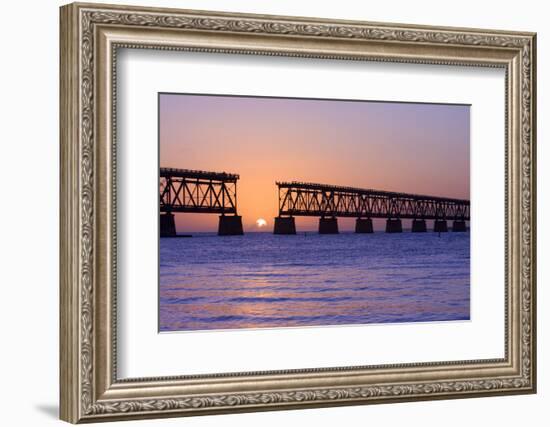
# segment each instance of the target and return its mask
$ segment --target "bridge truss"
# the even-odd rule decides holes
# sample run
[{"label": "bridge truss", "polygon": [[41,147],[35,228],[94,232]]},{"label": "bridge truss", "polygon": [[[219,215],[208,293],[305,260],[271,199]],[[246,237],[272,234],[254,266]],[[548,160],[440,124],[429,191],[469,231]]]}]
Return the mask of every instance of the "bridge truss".
[{"label": "bridge truss", "polygon": [[376,218],[399,219],[403,218],[418,219],[431,219],[438,220],[451,219],[465,221],[470,221],[470,201],[466,200],[365,189],[299,182],[277,182],[279,197],[279,216],[309,216],[332,217]]},{"label": "bridge truss", "polygon": [[160,168],[160,212],[169,213],[181,212],[198,213],[237,214],[237,181],[240,175],[221,172],[222,173],[171,168]]}]

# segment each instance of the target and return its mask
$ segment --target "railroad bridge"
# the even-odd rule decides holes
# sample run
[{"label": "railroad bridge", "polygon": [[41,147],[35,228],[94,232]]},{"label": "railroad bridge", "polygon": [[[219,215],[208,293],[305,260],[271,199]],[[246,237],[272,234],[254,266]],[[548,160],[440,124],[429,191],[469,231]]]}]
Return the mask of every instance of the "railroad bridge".
[{"label": "railroad bridge", "polygon": [[373,233],[372,218],[386,218],[386,233],[402,233],[402,219],[412,219],[411,232],[427,232],[426,220],[434,220],[433,230],[437,232],[448,232],[447,220],[452,220],[452,232],[466,232],[466,221],[470,221],[470,201],[458,199],[348,187],[298,182],[277,182],[279,197],[279,215],[275,219],[274,234],[296,234],[295,216],[312,216],[319,217],[319,234],[333,234],[338,233],[337,217],[356,217],[355,233]]},{"label": "railroad bridge", "polygon": [[160,237],[176,236],[174,213],[200,213],[219,214],[218,235],[243,235],[242,218],[237,213],[237,181],[240,175],[223,172],[213,172],[171,168],[160,168]]}]

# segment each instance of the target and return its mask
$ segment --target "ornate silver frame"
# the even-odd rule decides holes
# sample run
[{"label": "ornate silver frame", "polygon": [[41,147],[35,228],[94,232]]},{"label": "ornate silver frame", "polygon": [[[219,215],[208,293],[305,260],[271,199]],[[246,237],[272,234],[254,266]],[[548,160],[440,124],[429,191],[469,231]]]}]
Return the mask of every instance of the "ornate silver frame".
[{"label": "ornate silver frame", "polygon": [[[535,69],[536,35],[531,33],[343,21],[90,4],[73,4],[61,7],[61,30],[60,133],[61,137],[60,344],[61,418],[72,423],[109,420],[206,414],[482,396],[500,394],[534,393],[536,389],[535,290],[536,269],[535,140]],[[116,82],[115,68],[117,47],[183,50],[341,59],[501,67],[506,70],[506,183],[506,332],[504,359],[265,372],[184,377],[118,380],[116,372],[116,257],[114,157]]]}]

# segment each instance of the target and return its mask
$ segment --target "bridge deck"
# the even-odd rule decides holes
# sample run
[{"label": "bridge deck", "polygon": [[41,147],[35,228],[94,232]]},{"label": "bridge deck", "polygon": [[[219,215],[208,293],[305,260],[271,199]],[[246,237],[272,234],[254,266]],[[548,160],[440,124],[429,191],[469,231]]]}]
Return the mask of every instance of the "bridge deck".
[{"label": "bridge deck", "polygon": [[160,177],[163,178],[171,177],[174,178],[183,178],[194,179],[209,180],[218,181],[233,182],[239,179],[239,175],[225,172],[215,172],[196,170],[192,170],[176,168],[168,168],[164,167],[160,169]]}]

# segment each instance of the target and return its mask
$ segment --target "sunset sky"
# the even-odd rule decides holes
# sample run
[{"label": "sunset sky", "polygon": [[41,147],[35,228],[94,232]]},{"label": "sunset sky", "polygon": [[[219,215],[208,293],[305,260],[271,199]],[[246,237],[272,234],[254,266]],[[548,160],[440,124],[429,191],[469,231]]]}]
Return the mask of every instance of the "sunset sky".
[{"label": "sunset sky", "polygon": [[[278,201],[276,181],[302,181],[469,199],[470,187],[469,170],[470,106],[455,105],[326,100],[160,94],[160,166],[238,173],[238,207],[245,231],[272,231]],[[217,231],[218,216],[207,214],[176,214],[177,232]],[[296,218],[297,231],[317,230],[318,218]],[[339,218],[340,231],[353,230],[354,220]],[[262,230],[257,227],[256,222],[261,217],[268,222]],[[375,228],[380,228],[384,221],[375,221]]]}]

